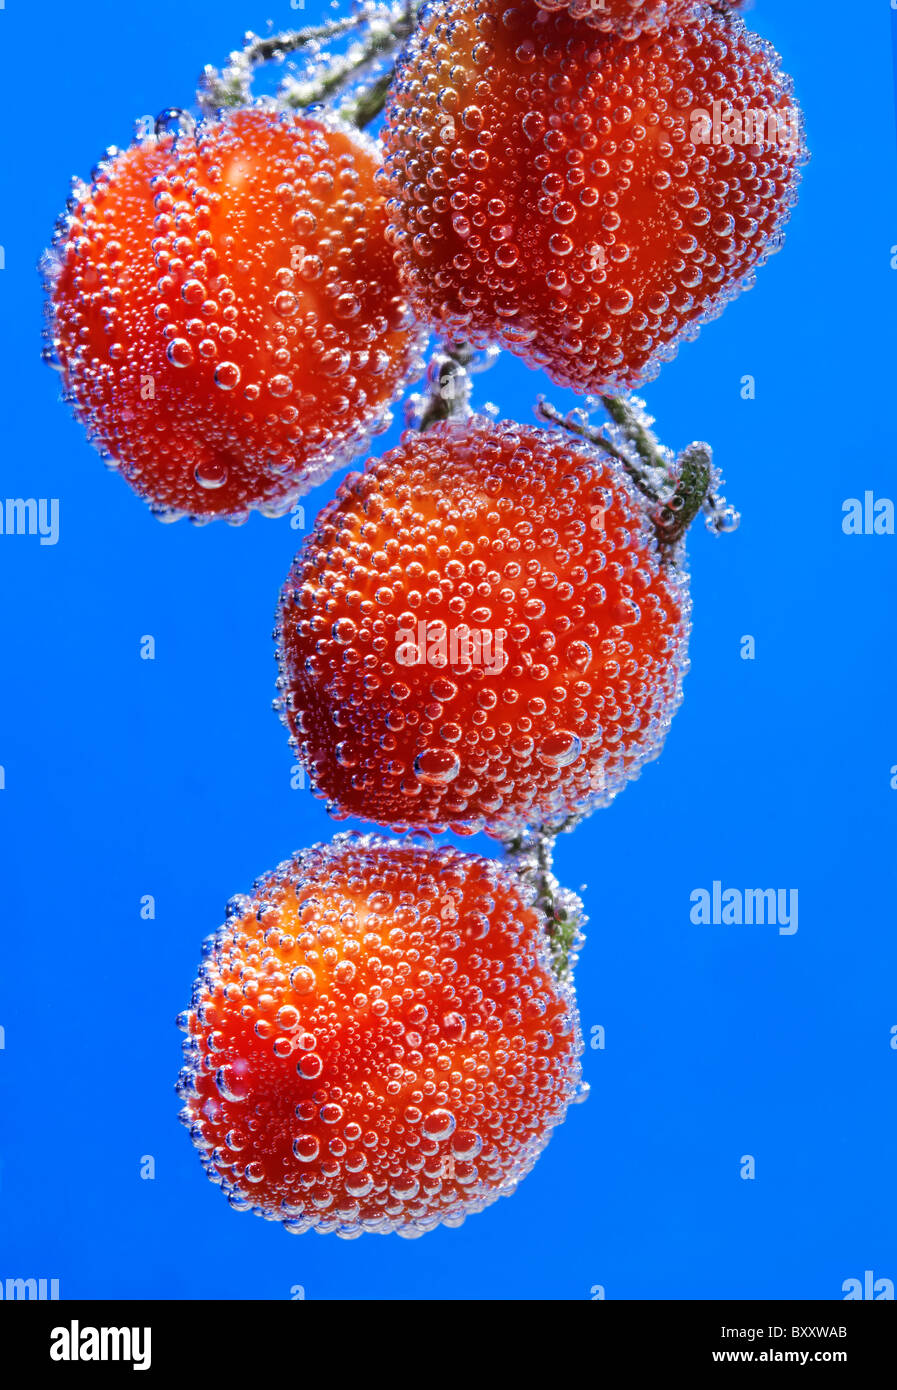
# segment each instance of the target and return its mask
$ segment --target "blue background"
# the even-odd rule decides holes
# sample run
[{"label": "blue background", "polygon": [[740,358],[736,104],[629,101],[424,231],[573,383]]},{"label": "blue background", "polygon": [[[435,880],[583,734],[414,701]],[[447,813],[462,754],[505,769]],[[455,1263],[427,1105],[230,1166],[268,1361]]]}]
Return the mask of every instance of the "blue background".
[{"label": "blue background", "polygon": [[[695,619],[686,697],[659,763],[558,848],[559,876],[584,892],[591,923],[577,978],[585,1036],[603,1026],[607,1047],[584,1054],[592,1096],[570,1116],[514,1199],[419,1241],[299,1237],[231,1209],[205,1177],[175,1113],[180,1041],[173,1018],[187,1003],[202,938],[221,921],[225,900],[296,848],[330,836],[335,828],[311,793],[290,790],[291,755],[273,712],[272,611],[299,536],[286,521],[163,527],[99,461],[58,396],[59,379],[39,362],[41,293],[35,266],[75,172],[86,176],[108,143],[127,144],[135,117],[190,102],[203,63],[221,64],[246,29],[317,19],[315,0],[298,16],[285,1],[9,3],[0,15],[6,98],[0,232],[2,495],[60,498],[60,543],[0,536],[2,662],[0,1000],[0,1277],[59,1277],[63,1297],[170,1297],[341,1298],[590,1298],[596,1284],[611,1298],[840,1298],[845,1278],[897,1277],[895,1198],[895,815],[895,536],[844,536],[841,503],[849,496],[894,496],[893,391],[895,121],[887,1],[758,0],[751,22],[780,48],[806,110],[813,158],[782,255],[645,393],[667,444],[709,439],[744,521],[738,535],[715,539],[698,526],[690,539]],[[800,931],[692,925],[689,894],[713,883],[799,889]],[[476,397],[526,421],[545,381],[509,358],[476,382]],[[141,895],[156,896],[156,920],[140,920]],[[37,66],[30,48],[37,24],[48,41]],[[156,660],[139,659],[141,635],[156,637]],[[308,523],[336,484],[307,498]],[[742,375],[756,376],[756,400],[740,399]],[[756,660],[740,659],[742,635],[756,637]],[[756,1180],[739,1177],[744,1154],[756,1156]],[[155,1156],[155,1180],[140,1180],[140,1158]]]}]

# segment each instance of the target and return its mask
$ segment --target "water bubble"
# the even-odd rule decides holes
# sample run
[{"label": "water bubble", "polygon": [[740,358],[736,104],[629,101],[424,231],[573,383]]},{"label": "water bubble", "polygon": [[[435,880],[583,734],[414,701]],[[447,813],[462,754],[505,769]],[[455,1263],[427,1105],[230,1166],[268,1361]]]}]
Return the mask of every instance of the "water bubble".
[{"label": "water bubble", "polygon": [[281,292],[274,298],[274,308],[276,313],[284,317],[292,317],[296,312],[299,305],[299,301],[296,295],[288,292]]},{"label": "water bubble", "polygon": [[455,779],[459,773],[461,764],[459,756],[451,750],[429,747],[419,752],[414,760],[413,769],[415,777],[425,785],[436,786],[443,786]]},{"label": "water bubble", "polygon": [[447,1042],[456,1043],[463,1040],[467,1026],[466,1021],[462,1015],[456,1012],[450,1012],[444,1016],[442,1023],[442,1032]]},{"label": "water bubble", "polygon": [[292,1146],[293,1153],[297,1160],[304,1163],[311,1162],[319,1156],[320,1146],[317,1136],[307,1133],[294,1138]]},{"label": "water bubble", "polygon": [[483,1148],[483,1140],[475,1131],[468,1129],[459,1129],[454,1134],[451,1147],[456,1158],[468,1161],[477,1157]]},{"label": "water bubble", "polygon": [[166,354],[169,362],[176,367],[183,368],[191,366],[194,361],[194,354],[190,342],[184,338],[174,338],[167,347]]},{"label": "water bubble", "polygon": [[573,667],[581,673],[587,671],[592,661],[593,655],[591,647],[584,641],[577,640],[569,644],[566,651],[567,657]]},{"label": "water bubble", "polygon": [[571,764],[580,756],[582,749],[581,740],[576,734],[565,730],[560,730],[544,736],[537,749],[539,760],[547,766],[562,768]]},{"label": "water bubble", "polygon": [[606,304],[609,312],[615,315],[622,315],[628,313],[633,305],[633,297],[630,291],[623,286],[609,291],[606,298]]},{"label": "water bubble", "polygon": [[290,984],[297,995],[304,996],[309,994],[314,990],[316,982],[315,976],[312,970],[305,966],[300,966],[293,969],[290,974]]},{"label": "water bubble", "polygon": [[207,459],[196,465],[194,472],[194,478],[201,487],[208,490],[214,490],[220,488],[226,484],[228,479],[228,470],[226,466],[221,460],[213,459]]},{"label": "water bubble", "polygon": [[223,1065],[216,1073],[215,1080],[218,1091],[224,1099],[234,1102],[240,1102],[246,1099],[248,1094],[248,1084],[247,1080],[248,1064],[244,1061],[236,1061]]},{"label": "water bubble", "polygon": [[241,372],[239,366],[231,361],[223,361],[216,366],[214,377],[215,385],[223,390],[229,391],[234,389],[241,381]]},{"label": "water bubble", "polygon": [[319,1077],[323,1069],[323,1062],[320,1056],[314,1052],[310,1052],[301,1058],[297,1066],[297,1070],[301,1076],[307,1079],[313,1079]]},{"label": "water bubble", "polygon": [[186,110],[171,107],[163,109],[155,119],[154,128],[157,137],[172,133],[177,137],[183,135],[190,135],[194,132],[196,125],[195,118]]},{"label": "water bubble", "polygon": [[293,383],[290,377],[284,374],[276,374],[268,380],[268,389],[271,395],[281,398],[288,396],[293,391]]},{"label": "water bubble", "polygon": [[422,1129],[427,1138],[438,1141],[449,1137],[455,1129],[456,1123],[453,1113],[444,1108],[437,1108],[425,1115],[422,1125]]}]

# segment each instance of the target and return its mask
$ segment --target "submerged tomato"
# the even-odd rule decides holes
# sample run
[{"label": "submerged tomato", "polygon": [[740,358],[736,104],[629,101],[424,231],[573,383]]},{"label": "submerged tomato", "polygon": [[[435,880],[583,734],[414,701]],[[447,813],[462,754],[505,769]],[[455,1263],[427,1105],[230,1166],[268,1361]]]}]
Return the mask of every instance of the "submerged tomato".
[{"label": "submerged tomato", "polygon": [[238,111],[189,135],[150,137],[104,160],[89,185],[78,184],[47,264],[51,307],[50,333],[68,394],[94,441],[136,491],[165,517],[245,519],[252,507],[274,515],[361,450],[417,364],[421,333],[412,324],[387,242],[384,200],[374,185],[378,154],[372,142],[350,128],[256,108]]},{"label": "submerged tomato", "polygon": [[686,660],[690,604],[685,570],[664,560],[646,505],[619,464],[555,431],[476,418],[403,435],[403,443],[346,480],[297,555],[281,597],[278,626],[281,711],[313,787],[337,817],[353,815],[399,830],[411,827],[512,835],[528,825],[552,824],[609,802],[660,750],[679,701]]},{"label": "submerged tomato", "polygon": [[544,918],[510,868],[457,850],[343,835],[295,856],[230,904],[227,922],[210,942],[184,1025],[186,1062],[179,1088],[186,1105],[182,1114],[211,1179],[220,1184],[234,1207],[284,1222],[293,1233],[311,1229],[351,1237],[366,1231],[416,1236],[441,1224],[454,1226],[512,1190],[534,1163],[573,1099],[580,1098],[581,1035],[571,987],[559,984],[549,966]]}]

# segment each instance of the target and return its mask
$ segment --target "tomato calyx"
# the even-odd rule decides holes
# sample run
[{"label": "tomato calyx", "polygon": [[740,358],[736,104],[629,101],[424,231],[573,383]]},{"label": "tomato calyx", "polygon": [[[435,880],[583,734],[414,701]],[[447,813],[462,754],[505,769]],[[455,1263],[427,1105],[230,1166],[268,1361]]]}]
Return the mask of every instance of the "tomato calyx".
[{"label": "tomato calyx", "polygon": [[675,548],[684,537],[692,522],[705,505],[713,483],[714,475],[711,450],[707,444],[694,442],[684,450],[677,461],[678,476],[671,495],[660,500],[652,510],[652,519],[663,549],[668,552]]}]

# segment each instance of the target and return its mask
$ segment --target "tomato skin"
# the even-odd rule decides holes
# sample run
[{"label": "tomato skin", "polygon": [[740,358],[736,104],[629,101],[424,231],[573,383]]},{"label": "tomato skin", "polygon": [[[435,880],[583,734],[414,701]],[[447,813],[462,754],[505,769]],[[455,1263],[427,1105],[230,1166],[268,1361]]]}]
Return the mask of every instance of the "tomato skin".
[{"label": "tomato skin", "polygon": [[377,148],[357,131],[259,107],[239,110],[188,135],[150,137],[104,160],[89,184],[78,184],[46,264],[50,306],[49,336],[63,372],[65,391],[96,445],[162,518],[245,520],[252,508],[275,516],[358,452],[420,363],[422,331],[413,324],[387,241],[384,201],[375,184]]},{"label": "tomato skin", "polygon": [[280,709],[298,757],[334,817],[356,816],[397,831],[414,828],[507,836],[609,803],[660,749],[679,701],[687,662],[690,604],[685,571],[663,561],[645,503],[620,467],[562,433],[476,418],[405,435],[399,446],[347,478],[306,539],[283,589],[277,620]]},{"label": "tomato skin", "polygon": [[228,920],[211,941],[182,1026],[187,1034],[179,1091],[186,1104],[182,1114],[210,1178],[221,1185],[233,1206],[281,1221],[294,1234],[310,1229],[352,1237],[365,1231],[417,1236],[441,1224],[455,1226],[512,1190],[533,1164],[580,1089],[581,1032],[571,986],[557,983],[548,964],[544,918],[509,867],[447,847],[417,845],[348,834],[296,855],[229,905]]},{"label": "tomato skin", "polygon": [[[425,13],[399,64],[387,107],[385,142],[393,242],[417,308],[446,336],[480,345],[494,340],[576,392],[620,392],[651,380],[704,321],[720,312],[781,244],[805,157],[802,118],[777,55],[733,14],[702,8],[699,19],[628,40],[598,32],[564,13],[547,13],[533,0],[449,0]],[[728,103],[734,113],[724,144],[720,109]]]}]

